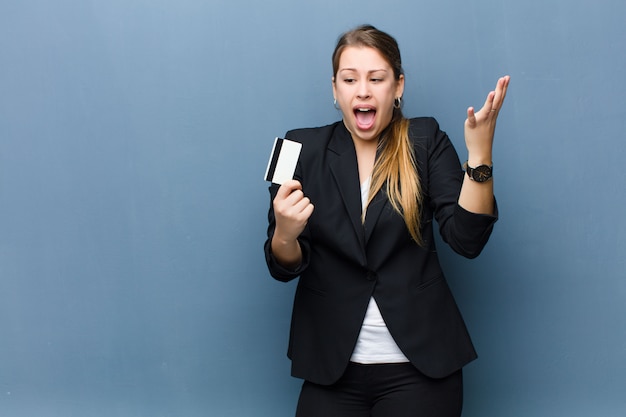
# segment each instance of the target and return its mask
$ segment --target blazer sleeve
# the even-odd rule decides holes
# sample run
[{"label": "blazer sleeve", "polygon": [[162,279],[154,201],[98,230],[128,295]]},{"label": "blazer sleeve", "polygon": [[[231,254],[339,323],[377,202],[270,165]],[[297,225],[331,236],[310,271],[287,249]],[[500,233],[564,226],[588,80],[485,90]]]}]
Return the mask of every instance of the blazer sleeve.
[{"label": "blazer sleeve", "polygon": [[446,133],[440,130],[439,125],[434,119],[430,119],[430,130],[426,164],[427,170],[427,198],[431,209],[439,225],[439,231],[444,241],[457,253],[468,258],[475,258],[481,253],[491,234],[494,225],[498,218],[497,206],[494,199],[495,214],[489,215],[472,213],[459,206],[458,201],[464,175],[458,155],[454,147]]}]

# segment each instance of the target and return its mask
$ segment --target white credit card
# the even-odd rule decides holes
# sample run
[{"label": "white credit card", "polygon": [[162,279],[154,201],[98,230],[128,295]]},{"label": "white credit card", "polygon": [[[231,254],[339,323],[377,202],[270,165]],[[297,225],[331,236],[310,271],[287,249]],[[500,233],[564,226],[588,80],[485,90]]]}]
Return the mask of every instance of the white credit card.
[{"label": "white credit card", "polygon": [[293,179],[296,167],[302,147],[301,143],[290,140],[276,137],[269,160],[265,175],[265,180],[280,185],[289,180]]}]

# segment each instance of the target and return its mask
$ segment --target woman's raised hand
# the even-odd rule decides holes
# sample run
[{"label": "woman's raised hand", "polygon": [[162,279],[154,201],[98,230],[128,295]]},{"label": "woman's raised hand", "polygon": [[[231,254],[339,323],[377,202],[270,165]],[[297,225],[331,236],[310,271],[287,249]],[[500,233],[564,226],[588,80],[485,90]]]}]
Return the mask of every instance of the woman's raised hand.
[{"label": "woman's raised hand", "polygon": [[279,239],[284,243],[296,240],[298,236],[302,233],[314,209],[313,205],[310,201],[308,197],[304,196],[301,183],[296,180],[291,180],[282,184],[277,193],[273,201],[273,206],[276,223],[274,237]]},{"label": "woman's raised hand", "polygon": [[491,159],[492,149],[497,117],[503,105],[510,79],[508,75],[500,78],[497,82],[495,90],[490,92],[482,108],[477,113],[472,106],[467,109],[467,117],[464,127],[466,145],[468,150],[470,165],[485,164],[491,164]]}]

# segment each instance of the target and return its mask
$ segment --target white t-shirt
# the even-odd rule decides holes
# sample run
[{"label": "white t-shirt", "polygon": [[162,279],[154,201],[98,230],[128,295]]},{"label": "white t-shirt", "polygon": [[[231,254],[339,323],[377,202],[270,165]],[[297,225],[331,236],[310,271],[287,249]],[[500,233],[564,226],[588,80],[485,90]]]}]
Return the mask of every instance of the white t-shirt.
[{"label": "white t-shirt", "polygon": [[[355,348],[351,357],[352,362],[365,364],[388,363],[399,363],[408,362],[408,360],[397,345],[387,328],[374,297],[371,297]],[[361,186],[362,207],[364,211],[368,199],[370,182],[371,178],[368,178]]]}]

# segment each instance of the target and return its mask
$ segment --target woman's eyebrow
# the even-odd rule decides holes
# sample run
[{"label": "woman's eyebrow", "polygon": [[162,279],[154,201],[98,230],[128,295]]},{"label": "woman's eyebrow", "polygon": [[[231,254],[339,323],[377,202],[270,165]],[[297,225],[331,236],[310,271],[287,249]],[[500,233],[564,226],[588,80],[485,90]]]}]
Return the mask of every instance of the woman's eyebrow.
[{"label": "woman's eyebrow", "polygon": [[[384,69],[376,69],[372,70],[369,70],[368,73],[369,74],[376,72],[388,72],[388,70]],[[343,68],[338,71],[340,72],[345,71],[349,71],[358,72],[358,70],[354,68]]]}]

